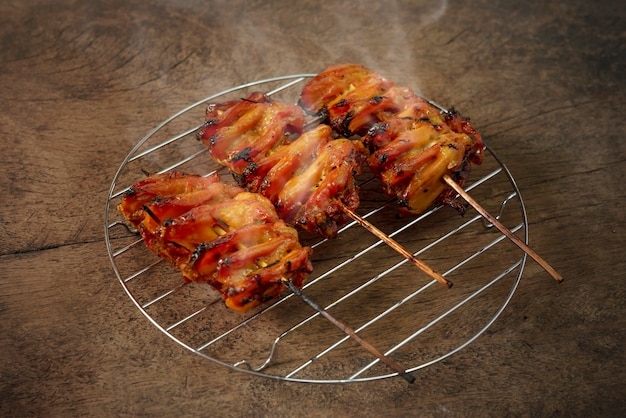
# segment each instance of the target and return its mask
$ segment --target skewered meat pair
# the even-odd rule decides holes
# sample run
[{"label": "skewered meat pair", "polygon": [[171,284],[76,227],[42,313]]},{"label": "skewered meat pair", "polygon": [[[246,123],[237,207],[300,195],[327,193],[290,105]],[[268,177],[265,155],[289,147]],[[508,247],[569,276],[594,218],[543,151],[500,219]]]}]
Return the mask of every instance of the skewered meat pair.
[{"label": "skewered meat pair", "polygon": [[332,131],[329,125],[320,125],[305,132],[305,112],[298,106],[275,102],[262,93],[252,93],[243,100],[219,104],[210,104],[207,109],[206,122],[196,136],[207,145],[212,158],[229,169],[239,184],[247,190],[265,195],[275,206],[279,217],[288,223],[325,237],[336,237],[338,227],[348,219],[342,208],[356,209],[359,204],[358,190],[355,183],[355,176],[360,173],[366,158],[366,150],[360,142],[342,138],[331,137]]},{"label": "skewered meat pair", "polygon": [[463,213],[465,208],[454,199],[457,193],[514,243],[542,266],[558,283],[564,278],[542,258],[496,219],[487,212],[463,190],[462,186],[469,175],[472,164],[481,164],[483,160],[483,142],[481,136],[472,126],[469,120],[453,109],[443,113],[425,100],[417,96],[408,88],[399,86],[360,65],[346,64],[329,67],[307,83],[302,92],[299,104],[309,112],[318,116],[344,135],[359,135],[370,152],[368,166],[382,181],[384,191],[397,198],[402,211],[417,214],[422,212],[435,202],[451,206]]},{"label": "skewered meat pair", "polygon": [[370,151],[367,162],[372,172],[380,178],[386,193],[397,198],[402,211],[418,214],[424,211],[434,203],[441,203],[454,207],[463,213],[464,207],[455,200],[456,193],[441,180],[447,173],[461,186],[469,174],[471,163],[481,164],[483,159],[483,140],[467,119],[454,110],[443,112],[407,88],[399,86],[360,65],[348,64],[329,67],[307,83],[303,89],[299,102],[306,111],[319,117],[345,136],[358,135]]}]

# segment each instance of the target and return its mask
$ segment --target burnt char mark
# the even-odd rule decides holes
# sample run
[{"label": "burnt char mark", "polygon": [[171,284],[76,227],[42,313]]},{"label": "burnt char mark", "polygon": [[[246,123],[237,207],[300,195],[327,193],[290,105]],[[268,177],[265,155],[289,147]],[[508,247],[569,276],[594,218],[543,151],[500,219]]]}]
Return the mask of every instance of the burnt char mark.
[{"label": "burnt char mark", "polygon": [[218,124],[219,120],[215,118],[213,118],[205,121],[201,127],[196,133],[195,136],[196,140],[200,141],[204,141],[205,131],[206,133],[207,129],[213,125]]},{"label": "burnt char mark", "polygon": [[464,120],[469,121],[469,118],[467,117],[462,116],[460,112],[454,107],[450,107],[446,113],[445,111],[445,115],[446,119],[450,118],[451,119],[457,117],[458,117]]},{"label": "burnt char mark", "polygon": [[160,220],[152,211],[148,206],[144,205],[143,208],[143,209],[151,218],[157,222],[157,224],[161,225],[161,221]]},{"label": "burnt char mark", "polygon": [[342,107],[346,105],[348,103],[346,99],[345,98],[341,98],[337,103],[332,106],[335,107]]},{"label": "burnt char mark", "polygon": [[320,119],[322,123],[327,123],[329,118],[328,111],[329,110],[325,107],[319,111],[317,115]]},{"label": "burnt char mark", "polygon": [[455,182],[462,184],[469,177],[471,170],[471,165],[468,159],[467,154],[459,168],[452,173],[451,176]]},{"label": "burnt char mark", "polygon": [[[193,252],[190,258],[190,264],[194,263],[202,257],[205,252],[210,251],[217,247],[226,243],[232,239],[231,235],[227,234],[218,237],[212,241],[207,242],[203,242],[198,245]],[[212,261],[217,261],[222,259],[222,263],[223,262],[229,263],[228,257],[224,257],[224,253],[217,251],[214,255]]]},{"label": "burnt char mark", "polygon": [[219,258],[220,260],[220,265],[227,268],[231,266],[233,263],[232,258],[228,256],[226,256]]},{"label": "burnt char mark", "polygon": [[380,122],[375,124],[370,128],[368,132],[368,136],[375,136],[380,134],[384,134],[387,130],[389,126],[389,122]]},{"label": "burnt char mark", "polygon": [[133,187],[132,187],[123,193],[124,197],[131,197],[137,194],[137,189]]},{"label": "burnt char mark", "polygon": [[247,179],[246,174],[245,172],[241,174],[236,174],[238,173],[231,172],[232,177],[235,181],[240,187],[244,187],[247,183]]},{"label": "burnt char mark", "polygon": [[354,111],[350,110],[346,115],[344,119],[341,122],[340,130],[343,135],[348,136],[353,135],[354,133],[350,131],[349,126],[351,122],[354,118],[356,116]]},{"label": "burnt char mark", "polygon": [[[250,162],[244,169],[240,175],[233,172],[232,175],[236,182],[243,188],[249,181],[248,179],[254,176],[258,168],[258,162]],[[262,180],[265,181],[265,179]]]},{"label": "burnt char mark", "polygon": [[232,162],[236,162],[242,160],[247,162],[251,162],[251,158],[250,156],[253,150],[251,147],[247,147],[237,153],[231,160]]},{"label": "burnt char mark", "polygon": [[198,245],[193,252],[190,257],[189,263],[192,265],[196,262],[207,249],[207,244],[203,242]]}]

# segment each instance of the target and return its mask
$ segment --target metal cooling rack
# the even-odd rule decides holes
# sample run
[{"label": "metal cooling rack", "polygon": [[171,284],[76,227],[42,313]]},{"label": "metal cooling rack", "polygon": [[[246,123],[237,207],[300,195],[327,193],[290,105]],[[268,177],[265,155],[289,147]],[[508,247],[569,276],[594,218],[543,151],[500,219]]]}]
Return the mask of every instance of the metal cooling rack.
[{"label": "metal cooling rack", "polygon": [[[313,270],[303,290],[321,306],[410,372],[414,372],[452,356],[482,335],[504,310],[518,286],[527,256],[470,208],[463,217],[449,207],[435,207],[420,216],[399,218],[395,202],[383,194],[377,181],[366,173],[360,177],[361,201],[359,213],[455,284],[449,290],[427,276],[354,222],[344,225],[336,239],[326,240],[301,233],[302,244],[313,246]],[[262,80],[228,89],[194,103],[158,125],[135,145],[120,166],[111,184],[105,208],[105,237],[107,249],[115,273],[131,300],[150,322],[172,339],[196,354],[234,370],[289,381],[328,383],[369,381],[398,375],[288,291],[283,297],[242,315],[224,307],[218,294],[207,285],[183,283],[179,272],[146,249],[138,235],[128,228],[116,208],[128,187],[146,176],[144,172],[159,173],[174,169],[206,175],[221,169],[209,156],[204,145],[195,139],[194,134],[204,120],[205,103],[243,97],[251,91],[264,91],[278,100],[295,102],[303,84],[315,74],[300,74]],[[515,181],[503,163],[487,147],[484,164],[474,168],[466,190],[511,230],[528,242],[528,226],[525,208]],[[221,179],[229,181],[225,172]]]}]

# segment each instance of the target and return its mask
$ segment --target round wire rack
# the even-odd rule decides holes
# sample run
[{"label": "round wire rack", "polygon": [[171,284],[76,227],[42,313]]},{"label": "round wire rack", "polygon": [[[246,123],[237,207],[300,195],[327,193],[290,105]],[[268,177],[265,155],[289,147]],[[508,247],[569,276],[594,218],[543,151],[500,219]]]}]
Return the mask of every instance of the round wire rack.
[{"label": "round wire rack", "polygon": [[[302,290],[327,312],[349,326],[362,338],[412,373],[449,357],[466,347],[485,332],[501,314],[511,299],[520,281],[527,256],[471,208],[462,216],[449,207],[434,207],[419,216],[399,218],[396,202],[382,193],[380,185],[370,173],[359,176],[361,203],[358,213],[455,284],[450,290],[433,280],[355,222],[344,225],[336,239],[327,240],[301,232],[302,244],[313,247],[313,271]],[[205,284],[183,282],[179,272],[147,249],[138,234],[128,226],[116,208],[126,190],[149,173],[161,173],[175,169],[203,175],[222,170],[208,155],[207,148],[194,137],[203,122],[206,103],[241,98],[253,91],[263,91],[277,100],[295,102],[303,84],[315,74],[299,74],[266,79],[234,87],[201,100],[183,109],[158,125],[137,143],[121,164],[112,181],[105,206],[104,227],[106,246],[115,274],[131,300],[150,322],[174,341],[198,355],[234,370],[287,381],[330,383],[371,381],[399,375],[289,291],[280,298],[242,314],[225,309],[218,293]],[[512,231],[528,243],[528,226],[525,207],[514,179],[500,159],[487,146],[483,165],[474,167],[465,189]],[[222,180],[232,181],[224,170]]]}]

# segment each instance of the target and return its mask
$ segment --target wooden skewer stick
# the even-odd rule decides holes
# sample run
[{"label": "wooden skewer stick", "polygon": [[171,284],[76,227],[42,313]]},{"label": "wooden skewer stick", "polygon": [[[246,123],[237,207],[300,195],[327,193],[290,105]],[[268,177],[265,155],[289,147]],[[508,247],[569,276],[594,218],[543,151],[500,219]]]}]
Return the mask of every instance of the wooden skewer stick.
[{"label": "wooden skewer stick", "polygon": [[373,234],[396,251],[404,256],[406,259],[419,268],[431,277],[450,289],[453,283],[448,280],[439,273],[417,258],[405,248],[382,231],[356,213],[351,209],[344,205],[343,206],[343,211],[355,221],[371,233]]},{"label": "wooden skewer stick", "polygon": [[[415,379],[411,374],[407,373],[405,368],[383,354],[372,345],[363,339],[352,329],[335,318],[324,309],[316,303],[301,290],[296,286],[287,278],[281,276],[281,282],[288,287],[291,291],[302,299],[306,303],[327,319],[334,325],[345,333],[374,355],[404,378],[410,383],[413,383]],[[217,225],[213,228],[217,234],[221,236],[227,233],[222,227]],[[266,262],[260,262],[260,267],[267,267]],[[227,228],[226,224],[223,225]]]},{"label": "wooden skewer stick", "polygon": [[465,200],[485,218],[511,240],[515,244],[531,257],[539,264],[558,282],[562,282],[563,278],[560,274],[532,249],[527,245],[480,205],[457,183],[447,174],[442,179],[451,187]]},{"label": "wooden skewer stick", "polygon": [[310,298],[300,289],[289,280],[283,277],[282,281],[291,291],[302,299],[306,303],[327,319],[335,326],[341,330],[367,350],[374,355],[381,361],[394,370],[411,384],[415,381],[415,377],[405,371],[407,370],[396,362],[383,354],[374,346],[362,338],[351,328],[334,317]]}]

